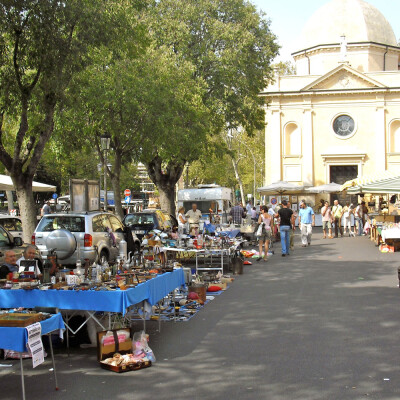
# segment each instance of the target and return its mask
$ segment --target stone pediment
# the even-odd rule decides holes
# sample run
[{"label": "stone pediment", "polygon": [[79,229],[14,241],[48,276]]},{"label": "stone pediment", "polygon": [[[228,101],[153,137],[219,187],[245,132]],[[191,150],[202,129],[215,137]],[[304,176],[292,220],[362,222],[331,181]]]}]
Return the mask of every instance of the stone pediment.
[{"label": "stone pediment", "polygon": [[383,88],[386,86],[381,83],[352,68],[345,64],[343,64],[312,82],[300,90],[303,91],[308,91],[343,90],[377,88]]}]

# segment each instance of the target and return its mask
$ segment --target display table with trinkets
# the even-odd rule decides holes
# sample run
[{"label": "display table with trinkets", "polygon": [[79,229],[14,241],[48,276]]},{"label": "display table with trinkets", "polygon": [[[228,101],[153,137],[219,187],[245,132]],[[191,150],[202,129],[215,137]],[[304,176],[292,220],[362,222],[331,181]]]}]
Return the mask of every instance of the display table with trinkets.
[{"label": "display table with trinkets", "polygon": [[[111,329],[112,313],[118,313],[125,314],[128,308],[145,301],[153,306],[175,289],[185,284],[184,273],[181,268],[164,273],[159,269],[154,269],[147,271],[121,271],[111,280],[107,282],[90,282],[74,283],[67,284],[68,280],[49,285],[32,282],[30,286],[26,286],[27,282],[23,282],[23,289],[18,282],[13,282],[10,288],[6,283],[0,291],[0,308],[11,308],[22,307],[26,308],[45,307],[57,308],[62,311],[66,328],[75,335],[91,318],[102,330]],[[83,311],[87,319],[76,331],[69,327],[69,321],[77,310]],[[97,312],[103,312],[108,314],[108,324],[104,325],[96,315]]]}]

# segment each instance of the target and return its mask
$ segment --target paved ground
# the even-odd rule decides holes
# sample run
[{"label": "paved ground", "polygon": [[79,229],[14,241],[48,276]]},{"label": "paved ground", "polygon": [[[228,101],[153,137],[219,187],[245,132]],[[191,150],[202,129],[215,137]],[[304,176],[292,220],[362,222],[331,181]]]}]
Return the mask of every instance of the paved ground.
[{"label": "paved ground", "polygon": [[[381,254],[369,239],[363,237],[322,240],[322,233],[316,232],[311,247],[301,249],[298,236],[295,250],[290,257],[282,258],[279,253],[279,246],[274,246],[277,253],[268,263],[258,262],[248,267],[227,291],[218,297],[189,322],[163,323],[161,333],[156,332],[157,323],[150,326],[151,345],[158,360],[154,366],[148,369],[118,375],[101,369],[97,365],[94,349],[75,350],[69,359],[62,351],[57,354],[57,362],[60,391],[56,393],[52,388],[52,376],[48,371],[49,363],[33,371],[26,361],[28,399],[135,399],[139,400],[162,399],[268,399],[275,400],[308,399],[382,399],[399,400],[400,364],[399,360],[400,328],[399,316],[400,290],[397,286],[397,268],[400,264],[400,253]],[[0,368],[2,399],[16,399],[20,395],[18,362],[12,362],[12,369]]]}]

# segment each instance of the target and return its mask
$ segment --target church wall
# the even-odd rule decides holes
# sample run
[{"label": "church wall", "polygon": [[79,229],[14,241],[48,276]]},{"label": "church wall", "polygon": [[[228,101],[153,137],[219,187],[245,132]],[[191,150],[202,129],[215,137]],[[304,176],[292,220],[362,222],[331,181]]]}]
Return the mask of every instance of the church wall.
[{"label": "church wall", "polygon": [[[387,136],[389,122],[396,118],[400,119],[399,107],[400,103],[396,103],[386,109],[381,107],[382,99],[378,99],[374,93],[362,95],[319,95],[305,101],[303,97],[292,98],[288,101],[282,98],[280,105],[274,113],[275,124],[268,122],[266,129],[266,184],[281,179],[308,185],[317,185],[329,182],[329,165],[357,165],[361,174],[371,174],[386,168],[386,150],[388,141]],[[332,129],[333,118],[341,114],[349,114],[356,123],[356,131],[354,135],[345,139],[337,138]],[[293,132],[293,124],[297,124],[301,135],[301,153],[293,155],[285,153],[285,127],[289,126]],[[400,153],[392,157],[392,168],[400,168]],[[311,128],[307,136],[307,116],[310,112]],[[269,109],[266,120],[271,121],[272,115]],[[302,180],[298,181],[297,174],[301,174]],[[287,179],[292,175],[296,179]],[[280,154],[279,160],[276,154]]]}]

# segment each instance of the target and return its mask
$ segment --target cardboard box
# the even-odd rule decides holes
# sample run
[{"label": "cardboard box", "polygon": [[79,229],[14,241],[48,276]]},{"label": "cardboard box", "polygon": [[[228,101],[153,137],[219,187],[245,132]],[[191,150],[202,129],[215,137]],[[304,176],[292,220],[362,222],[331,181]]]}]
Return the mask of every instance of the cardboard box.
[{"label": "cardboard box", "polygon": [[[132,344],[131,333],[130,328],[122,328],[106,331],[102,331],[97,333],[97,344],[98,360],[102,368],[113,371],[119,373],[137,370],[149,367],[151,366],[151,361],[139,361],[132,364],[116,366],[103,363],[102,361],[108,358],[112,358],[115,353],[118,353],[122,355],[132,353]],[[109,331],[113,332],[114,338],[114,343],[106,345],[102,344],[102,339]],[[126,331],[129,335],[129,339],[123,342],[119,342],[117,334],[118,331]]]}]

